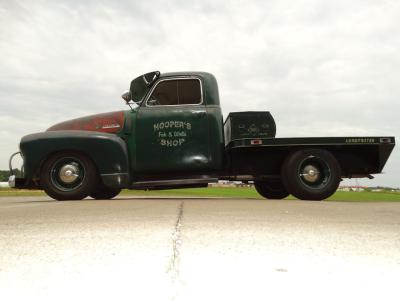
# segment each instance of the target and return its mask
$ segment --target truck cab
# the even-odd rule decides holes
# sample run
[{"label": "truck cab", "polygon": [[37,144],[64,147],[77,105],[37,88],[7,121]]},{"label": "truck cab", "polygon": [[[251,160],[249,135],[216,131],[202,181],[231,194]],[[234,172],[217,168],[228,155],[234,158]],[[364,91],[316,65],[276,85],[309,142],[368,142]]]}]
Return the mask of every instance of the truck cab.
[{"label": "truck cab", "polygon": [[132,172],[137,174],[166,173],[191,173],[216,171],[222,169],[223,161],[224,140],[222,133],[223,121],[219,101],[218,88],[214,76],[208,73],[167,73],[157,78],[154,83],[143,98],[139,100],[137,109],[129,113],[133,123],[133,133],[128,144],[132,165]]},{"label": "truck cab", "polygon": [[372,178],[372,174],[381,172],[395,144],[395,137],[365,137],[275,138],[276,124],[269,111],[251,111],[230,113],[224,123],[222,116],[217,81],[212,74],[204,72],[191,72],[161,73],[156,70],[133,79],[128,90],[122,96],[131,109],[74,119],[53,125],[47,131],[22,137],[20,150],[24,163],[22,177],[10,176],[10,186],[17,188],[43,188],[49,196],[58,200],[75,200],[90,196],[96,199],[115,197],[122,188],[137,189],[156,189],[198,187],[206,187],[208,183],[224,180],[253,182],[258,192],[267,199],[281,199],[291,194],[300,199],[309,200],[323,200],[335,192],[342,178],[365,177]]}]

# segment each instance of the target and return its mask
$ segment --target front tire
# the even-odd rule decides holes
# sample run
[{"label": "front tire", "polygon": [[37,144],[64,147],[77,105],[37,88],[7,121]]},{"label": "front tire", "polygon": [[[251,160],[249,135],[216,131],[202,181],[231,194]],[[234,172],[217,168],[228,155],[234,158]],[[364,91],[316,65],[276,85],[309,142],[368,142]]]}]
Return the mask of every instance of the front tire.
[{"label": "front tire", "polygon": [[290,195],[289,194],[286,189],[282,182],[278,180],[273,180],[275,181],[256,181],[254,182],[255,188],[259,194],[265,198],[270,199],[281,199],[285,198]]},{"label": "front tire", "polygon": [[94,188],[97,182],[97,172],[93,163],[89,158],[82,154],[73,152],[62,152],[50,156],[44,163],[41,169],[40,176],[40,183],[47,195],[56,200],[80,200],[88,196]]},{"label": "front tire", "polygon": [[303,200],[322,200],[331,196],[337,189],[341,180],[341,172],[340,165],[332,154],[328,151],[320,149],[307,149],[303,150],[300,150],[289,156],[283,164],[281,177],[284,185],[291,194],[297,198]]}]

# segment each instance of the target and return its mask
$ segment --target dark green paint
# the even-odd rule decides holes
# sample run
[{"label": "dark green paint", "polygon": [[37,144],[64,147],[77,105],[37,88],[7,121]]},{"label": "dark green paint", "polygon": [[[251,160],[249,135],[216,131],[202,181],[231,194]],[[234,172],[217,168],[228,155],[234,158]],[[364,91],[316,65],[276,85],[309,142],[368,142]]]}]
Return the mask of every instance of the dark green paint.
[{"label": "dark green paint", "polygon": [[[131,122],[131,136],[127,139],[131,171],[134,177],[144,174],[174,172],[206,172],[212,170],[221,170],[223,166],[223,146],[222,115],[219,103],[218,87],[215,77],[211,74],[203,72],[169,73],[161,74],[160,78],[151,85],[155,87],[159,81],[166,79],[197,78],[202,82],[202,103],[198,105],[158,106],[151,106],[147,107],[145,101],[130,114]],[[147,99],[152,92],[150,88],[142,100]]]},{"label": "dark green paint", "polygon": [[[202,84],[202,103],[198,105],[160,106],[147,107],[145,101],[141,102],[139,107],[125,112],[124,127],[116,134],[111,134],[88,131],[53,131],[29,135],[22,138],[20,148],[24,157],[25,179],[25,186],[32,186],[32,179],[37,179],[41,164],[50,154],[61,151],[78,151],[88,155],[96,165],[104,183],[109,186],[130,187],[133,180],[148,179],[167,178],[171,175],[181,174],[182,178],[201,175],[217,176],[225,179],[237,175],[250,175],[254,172],[263,172],[254,174],[270,174],[280,176],[280,162],[292,151],[300,147],[326,148],[331,147],[342,154],[348,150],[349,157],[356,157],[358,149],[362,147],[373,147],[371,156],[366,155],[371,169],[382,170],[395,144],[394,137],[360,137],[314,138],[272,138],[275,134],[275,124],[272,117],[267,123],[271,126],[265,132],[270,138],[260,135],[248,135],[243,128],[236,128],[234,119],[244,121],[248,129],[254,122],[262,126],[264,112],[248,112],[231,114],[227,121],[230,127],[225,136],[216,78],[212,74],[201,72],[163,73],[150,84],[143,85],[143,76],[137,77],[138,87],[134,96],[136,100],[147,100],[158,81],[168,78],[198,78]],[[240,154],[240,166],[235,169],[234,154]],[[271,164],[261,164],[257,157],[269,159]],[[261,139],[261,145],[256,145],[251,141],[255,138]],[[345,175],[352,175],[350,168]],[[277,161],[274,157],[281,157]]]},{"label": "dark green paint", "polygon": [[210,165],[210,159],[208,125],[206,111],[204,105],[195,105],[191,106],[148,107],[141,107],[138,111],[136,121],[136,134],[134,138],[136,139],[136,171],[139,173],[145,173],[179,171],[207,171]]},{"label": "dark green paint", "polygon": [[28,135],[23,137],[20,144],[20,148],[24,159],[24,170],[26,179],[30,180],[36,177],[41,165],[47,157],[56,152],[75,151],[88,155],[93,161],[98,169],[100,175],[105,174],[128,173],[128,155],[126,145],[122,139],[116,135],[89,131],[50,131]]},{"label": "dark green paint", "polygon": [[224,144],[223,121],[221,109],[219,105],[207,105],[206,108],[207,116],[209,141],[210,161],[210,171],[218,171],[222,170],[225,162],[224,159]]}]

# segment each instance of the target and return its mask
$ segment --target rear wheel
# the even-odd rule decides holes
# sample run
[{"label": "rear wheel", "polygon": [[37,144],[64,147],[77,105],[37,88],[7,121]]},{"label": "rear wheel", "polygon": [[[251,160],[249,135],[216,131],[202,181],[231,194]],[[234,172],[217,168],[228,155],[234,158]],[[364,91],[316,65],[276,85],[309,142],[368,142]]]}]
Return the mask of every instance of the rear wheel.
[{"label": "rear wheel", "polygon": [[85,198],[91,193],[97,182],[97,174],[96,169],[92,161],[87,157],[79,153],[69,152],[64,152],[53,155],[46,160],[41,169],[40,178],[41,185],[47,194],[51,197],[57,200],[79,200]]},{"label": "rear wheel", "polygon": [[280,180],[273,180],[269,181],[256,181],[254,182],[255,188],[260,195],[268,199],[281,199],[286,198],[289,194],[286,189],[285,187]]},{"label": "rear wheel", "polygon": [[308,149],[298,151],[289,156],[283,164],[281,177],[284,185],[291,194],[296,197],[303,200],[323,200],[334,194],[338,187],[341,179],[341,172],[339,164],[333,155],[328,151],[320,149]]},{"label": "rear wheel", "polygon": [[120,193],[121,189],[119,188],[111,188],[106,186],[102,184],[99,184],[90,195],[92,198],[97,199],[111,199],[115,197]]}]

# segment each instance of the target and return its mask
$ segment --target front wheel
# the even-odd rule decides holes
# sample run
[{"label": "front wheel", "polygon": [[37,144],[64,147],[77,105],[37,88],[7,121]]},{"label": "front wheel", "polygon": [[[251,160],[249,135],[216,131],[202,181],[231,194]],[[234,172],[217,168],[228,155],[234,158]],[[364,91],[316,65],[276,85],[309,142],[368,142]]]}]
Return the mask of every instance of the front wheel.
[{"label": "front wheel", "polygon": [[52,155],[46,160],[41,169],[40,178],[40,182],[47,195],[57,200],[79,200],[88,196],[94,188],[97,182],[97,174],[96,169],[92,161],[83,154],[71,152],[65,152]]},{"label": "front wheel", "polygon": [[254,182],[255,188],[259,194],[265,198],[270,199],[281,199],[285,198],[290,195],[289,194],[284,186],[280,180],[273,180],[269,181],[256,181]]},{"label": "front wheel", "polygon": [[328,151],[320,149],[307,149],[303,150],[300,150],[289,156],[283,164],[281,177],[284,185],[291,194],[301,200],[323,200],[334,194],[338,187],[341,179],[341,172],[340,165],[332,154]]}]

